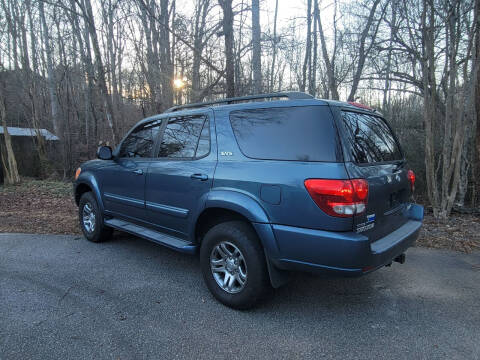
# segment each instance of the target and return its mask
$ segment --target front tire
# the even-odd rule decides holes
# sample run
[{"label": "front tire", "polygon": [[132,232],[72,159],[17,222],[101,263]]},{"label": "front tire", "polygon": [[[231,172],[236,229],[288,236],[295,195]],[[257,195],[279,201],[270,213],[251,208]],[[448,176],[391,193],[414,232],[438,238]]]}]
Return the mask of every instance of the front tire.
[{"label": "front tire", "polygon": [[264,296],[270,288],[266,263],[264,252],[256,234],[250,224],[240,221],[230,221],[216,225],[209,230],[203,239],[200,251],[200,259],[203,276],[207,286],[215,298],[225,305],[237,309],[248,309],[257,304]]},{"label": "front tire", "polygon": [[113,229],[104,225],[104,220],[103,215],[92,192],[86,192],[81,197],[79,203],[79,219],[80,227],[86,239],[96,243],[108,240],[112,236]]}]

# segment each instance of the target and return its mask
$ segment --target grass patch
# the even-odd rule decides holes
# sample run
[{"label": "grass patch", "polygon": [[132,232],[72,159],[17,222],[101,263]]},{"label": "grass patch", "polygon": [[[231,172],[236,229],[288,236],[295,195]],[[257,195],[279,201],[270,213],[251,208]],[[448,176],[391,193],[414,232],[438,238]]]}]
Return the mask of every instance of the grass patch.
[{"label": "grass patch", "polygon": [[0,186],[0,232],[56,234],[75,234],[80,232],[78,221],[77,208],[73,198],[72,183],[52,180],[39,180],[28,178],[23,178],[21,184]]},{"label": "grass patch", "polygon": [[40,180],[29,178],[22,178],[21,183],[14,185],[0,185],[0,193],[8,194],[17,193],[25,193],[33,191],[45,195],[49,195],[58,198],[72,196],[73,189],[72,188],[72,182],[68,182],[52,180]]}]

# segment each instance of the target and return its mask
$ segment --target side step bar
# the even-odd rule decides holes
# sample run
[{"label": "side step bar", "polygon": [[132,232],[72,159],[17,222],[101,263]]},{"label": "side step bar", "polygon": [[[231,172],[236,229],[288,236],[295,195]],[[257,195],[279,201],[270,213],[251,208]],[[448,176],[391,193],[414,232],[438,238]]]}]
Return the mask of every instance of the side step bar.
[{"label": "side step bar", "polygon": [[110,219],[105,219],[104,224],[121,231],[127,232],[145,239],[165,246],[177,251],[190,254],[194,254],[197,249],[197,245],[193,243],[153,230],[134,224],[130,222],[114,218]]}]

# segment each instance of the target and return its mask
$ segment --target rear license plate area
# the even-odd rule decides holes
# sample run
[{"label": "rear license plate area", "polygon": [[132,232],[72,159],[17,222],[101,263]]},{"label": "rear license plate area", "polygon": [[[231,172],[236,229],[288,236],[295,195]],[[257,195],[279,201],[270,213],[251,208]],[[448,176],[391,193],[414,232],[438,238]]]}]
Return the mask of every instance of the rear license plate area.
[{"label": "rear license plate area", "polygon": [[404,200],[405,190],[403,189],[401,190],[390,194],[389,204],[389,208],[391,209],[399,207],[401,204],[405,202]]}]

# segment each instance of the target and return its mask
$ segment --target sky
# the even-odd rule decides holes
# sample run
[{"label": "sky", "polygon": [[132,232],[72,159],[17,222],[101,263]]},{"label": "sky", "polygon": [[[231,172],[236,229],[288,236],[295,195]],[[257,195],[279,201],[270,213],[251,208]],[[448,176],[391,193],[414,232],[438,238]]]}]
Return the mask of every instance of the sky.
[{"label": "sky", "polygon": [[[288,24],[290,20],[294,18],[305,19],[307,6],[306,4],[306,0],[278,0],[278,11],[277,28],[279,29]],[[261,9],[260,20],[263,27],[273,28],[274,17],[276,0],[260,0],[260,7]],[[322,12],[322,21],[326,22],[325,26],[327,31],[329,19],[333,18],[332,4],[332,0],[320,0],[320,9]],[[177,9],[181,9],[181,13],[188,13],[189,9],[193,14],[194,8],[194,0],[177,0]],[[234,6],[241,3],[242,0],[234,0]],[[243,2],[247,4],[251,2],[250,0],[243,0]],[[218,0],[213,0],[211,1],[215,2]]]}]

